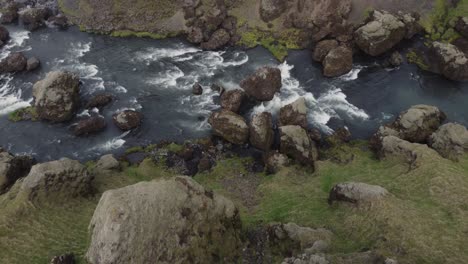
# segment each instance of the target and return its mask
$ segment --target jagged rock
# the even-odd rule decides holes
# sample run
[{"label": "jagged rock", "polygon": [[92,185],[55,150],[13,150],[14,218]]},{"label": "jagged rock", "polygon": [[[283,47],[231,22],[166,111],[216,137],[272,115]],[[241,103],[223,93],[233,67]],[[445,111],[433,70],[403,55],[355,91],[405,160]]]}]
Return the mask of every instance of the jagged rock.
[{"label": "jagged rock", "polygon": [[64,255],[58,256],[53,257],[50,263],[51,264],[75,264],[75,258],[73,254],[68,254]]},{"label": "jagged rock", "polygon": [[270,174],[274,174],[278,172],[283,168],[289,166],[290,162],[289,158],[287,156],[276,151],[272,151],[268,153],[267,153],[264,160],[265,164],[266,172]]},{"label": "jagged rock", "polygon": [[233,112],[226,110],[220,110],[222,111],[212,113],[209,119],[209,123],[211,124],[213,130],[213,134],[217,135],[234,144],[243,144],[247,143],[249,136],[249,128],[243,117],[240,116]]},{"label": "jagged rock", "polygon": [[101,108],[105,107],[106,106],[112,102],[114,98],[112,94],[108,93],[104,93],[96,95],[89,100],[85,107],[86,109]]},{"label": "jagged rock", "polygon": [[4,26],[0,26],[0,41],[3,42],[7,42],[5,41],[9,40],[10,36],[9,32]]},{"label": "jagged rock", "polygon": [[354,34],[355,41],[361,50],[372,56],[378,56],[389,50],[405,38],[407,32],[405,25],[399,18],[385,11],[374,11],[371,17],[372,21],[361,27]]},{"label": "jagged rock", "polygon": [[105,120],[102,116],[94,116],[79,121],[73,128],[73,132],[75,136],[83,136],[100,132],[106,128],[107,124]]},{"label": "jagged rock", "polygon": [[272,116],[271,113],[263,112],[253,116],[250,125],[250,143],[255,147],[261,150],[265,151],[269,151],[274,141],[274,136]]},{"label": "jagged rock", "polygon": [[468,16],[464,17],[460,17],[457,22],[455,26],[455,28],[464,38],[468,38]]},{"label": "jagged rock", "polygon": [[235,89],[233,90],[229,90],[225,92],[222,93],[221,98],[221,106],[222,108],[233,112],[238,113],[243,102],[245,97],[245,93],[243,90],[239,89]]},{"label": "jagged rock", "polygon": [[352,70],[353,60],[353,52],[349,47],[345,46],[339,46],[339,47],[332,49],[326,56],[323,61],[324,71],[324,75],[327,77],[335,77],[340,76],[349,72]]},{"label": "jagged rock", "polygon": [[243,80],[240,84],[241,88],[243,88],[247,95],[259,101],[271,101],[276,93],[279,92],[282,86],[282,82],[281,71],[276,68],[267,67],[263,67],[258,69],[254,74]]},{"label": "jagged rock", "polygon": [[13,2],[13,3],[6,4],[8,5],[1,11],[0,23],[3,24],[9,24],[14,22],[18,20],[19,15],[18,12],[19,8],[19,4]]},{"label": "jagged rock", "polygon": [[232,202],[225,198],[207,190],[190,178],[186,177],[175,177],[171,179],[140,183],[115,190],[106,191],[101,198],[90,224],[91,242],[86,257],[89,264],[157,263],[214,263],[219,262],[234,263],[241,245],[240,230],[241,225],[238,210]]},{"label": "jagged rock", "polygon": [[435,106],[421,105],[415,105],[406,111],[402,112],[399,116],[393,123],[380,127],[377,133],[371,138],[371,144],[374,149],[379,149],[382,138],[386,136],[394,136],[413,143],[426,143],[430,135],[437,130],[446,118],[446,115]]},{"label": "jagged rock", "polygon": [[216,50],[221,48],[228,44],[230,40],[230,35],[225,29],[221,28],[221,29],[216,30],[211,36],[208,41],[201,44],[201,48],[207,50]]},{"label": "jagged rock", "polygon": [[112,154],[108,154],[101,157],[98,161],[96,165],[96,169],[101,170],[105,170],[103,171],[110,170],[119,170],[120,168],[120,164],[115,158]]},{"label": "jagged rock", "polygon": [[203,86],[202,88],[201,84],[197,83],[193,85],[192,89],[192,93],[195,95],[202,95],[203,93]]},{"label": "jagged rock", "polygon": [[21,192],[27,196],[29,200],[36,200],[40,198],[45,198],[49,197],[58,198],[74,198],[80,196],[86,196],[92,193],[91,183],[94,178],[87,172],[87,168],[77,161],[65,158],[60,160],[34,165],[28,175],[21,184]]},{"label": "jagged rock", "polygon": [[313,54],[313,60],[317,61],[318,62],[322,62],[331,50],[332,50],[338,47],[339,45],[338,41],[334,40],[323,40],[316,44]]},{"label": "jagged rock", "polygon": [[279,120],[280,126],[293,125],[302,126],[300,127],[306,128],[308,127],[307,114],[307,110],[308,110],[304,96],[298,99],[290,104],[286,105],[280,109]]},{"label": "jagged rock", "polygon": [[341,201],[353,203],[370,202],[379,200],[388,195],[388,191],[385,189],[379,186],[362,183],[352,182],[346,183],[341,183],[334,186],[330,192],[328,200],[330,204],[336,201]]},{"label": "jagged rock", "polygon": [[304,165],[314,167],[315,160],[317,160],[318,156],[318,152],[315,144],[309,137],[306,130],[299,126],[284,126],[279,128],[280,132],[280,152],[289,156]]},{"label": "jagged rock", "polygon": [[391,66],[396,67],[400,66],[404,61],[403,57],[402,56],[399,52],[395,51],[395,53],[394,51],[389,59],[389,62]]},{"label": "jagged rock", "polygon": [[34,162],[33,158],[29,156],[15,156],[11,154],[0,148],[0,194],[4,192],[11,186],[20,178],[26,176],[29,172]]},{"label": "jagged rock", "polygon": [[9,73],[20,72],[25,70],[27,66],[27,60],[24,55],[20,52],[16,52],[9,55],[5,59],[0,62],[0,73]]},{"label": "jagged rock", "polygon": [[45,21],[50,15],[50,10],[46,8],[28,8],[20,13],[20,17],[23,22],[23,23],[28,29],[32,31],[37,29],[45,25]]},{"label": "jagged rock", "polygon": [[68,26],[69,26],[67,17],[61,14],[54,16],[48,18],[48,23],[59,28],[63,30],[68,28]]},{"label": "jagged rock", "polygon": [[116,112],[113,116],[113,121],[116,126],[122,130],[126,131],[134,129],[140,126],[143,118],[143,115],[139,112],[131,110],[124,110],[124,111],[117,113]]},{"label": "jagged rock", "polygon": [[35,83],[33,89],[33,95],[35,99],[35,108],[39,119],[55,122],[63,122],[72,119],[79,104],[80,81],[77,75],[67,72],[57,71],[47,73],[47,76],[42,80]]},{"label": "jagged rock", "polygon": [[462,125],[454,123],[449,123],[442,126],[434,133],[430,136],[429,141],[429,145],[434,149],[442,156],[446,158],[454,160],[458,160],[462,156],[468,151],[468,130]]},{"label": "jagged rock", "polygon": [[260,3],[260,15],[263,21],[268,22],[269,22],[277,18],[283,13],[285,12],[287,6],[286,5],[286,1],[280,0],[261,0]]},{"label": "jagged rock", "polygon": [[457,81],[468,81],[468,56],[464,53],[454,45],[448,43],[436,42],[432,42],[431,52],[434,56],[435,62],[439,72],[444,76],[449,79]]},{"label": "jagged rock", "polygon": [[294,223],[289,223],[287,224],[271,224],[269,228],[272,238],[275,244],[286,243],[290,245],[293,244],[292,248],[296,248],[302,251],[303,250],[313,247],[317,241],[324,241],[331,242],[333,234],[329,230],[321,228],[317,229],[313,229],[308,227],[301,227]]},{"label": "jagged rock", "polygon": [[27,62],[26,70],[28,71],[32,71],[38,68],[39,68],[40,64],[39,58],[38,60],[36,57],[32,57],[28,59]]}]

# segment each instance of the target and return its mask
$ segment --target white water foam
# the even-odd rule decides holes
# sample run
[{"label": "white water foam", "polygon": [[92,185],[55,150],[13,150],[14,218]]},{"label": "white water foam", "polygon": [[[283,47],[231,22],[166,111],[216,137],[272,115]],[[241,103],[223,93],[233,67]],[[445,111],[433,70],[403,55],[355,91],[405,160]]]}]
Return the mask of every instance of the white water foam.
[{"label": "white water foam", "polygon": [[340,77],[339,78],[344,81],[348,81],[355,80],[357,79],[360,72],[365,68],[364,66],[356,65],[355,65],[352,70],[348,73]]},{"label": "white water foam", "polygon": [[129,134],[131,132],[129,131],[126,132],[119,136],[111,139],[103,143],[97,145],[90,149],[89,150],[89,151],[93,151],[108,152],[114,150],[120,149],[126,142],[123,138]]},{"label": "white water foam", "polygon": [[30,37],[30,32],[26,30],[20,30],[16,31],[10,32],[10,39],[7,43],[2,49],[2,51],[0,55],[0,60],[4,59],[14,50],[18,52],[31,50],[31,46],[25,46],[26,42]]},{"label": "white water foam", "polygon": [[175,58],[176,62],[179,58],[179,61],[189,60],[193,58],[188,54],[193,53],[200,52],[200,49],[193,47],[188,47],[179,43],[175,48],[150,48],[146,50],[141,52],[137,52],[135,58],[141,61],[157,61],[163,58]]},{"label": "white water foam", "polygon": [[0,77],[0,78],[6,82],[0,87],[0,116],[8,114],[18,109],[30,106],[31,101],[32,103],[32,98],[26,101],[22,99],[22,89],[15,90],[11,83],[13,77],[9,75],[4,75]]}]

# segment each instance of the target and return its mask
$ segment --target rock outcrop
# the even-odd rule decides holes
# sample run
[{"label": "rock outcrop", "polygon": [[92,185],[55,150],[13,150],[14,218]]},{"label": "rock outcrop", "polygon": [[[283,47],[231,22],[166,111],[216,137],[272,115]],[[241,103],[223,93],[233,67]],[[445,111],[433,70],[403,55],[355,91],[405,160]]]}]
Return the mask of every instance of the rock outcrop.
[{"label": "rock outcrop", "polygon": [[33,95],[35,99],[35,108],[39,119],[55,122],[63,122],[72,119],[79,105],[80,82],[78,76],[68,72],[56,71],[47,74],[47,76],[42,80],[35,83],[33,89]]},{"label": "rock outcrop", "polygon": [[30,30],[32,31],[37,29],[45,25],[45,22],[49,16],[50,16],[51,12],[49,9],[45,8],[27,8],[20,13],[20,18],[25,26]]},{"label": "rock outcrop", "polygon": [[429,141],[429,145],[434,149],[442,156],[449,159],[457,160],[465,154],[468,150],[468,130],[462,125],[454,123],[449,123],[443,125],[435,132],[430,136]]},{"label": "rock outcrop", "polygon": [[125,131],[131,130],[139,127],[141,124],[143,117],[143,115],[139,112],[132,110],[124,110],[124,111],[117,113],[116,112],[113,116],[113,121],[116,126],[122,130]]},{"label": "rock outcrop", "polygon": [[215,31],[206,42],[201,43],[201,47],[202,49],[211,50],[216,50],[221,48],[228,44],[231,38],[230,34],[224,29],[222,28]]},{"label": "rock outcrop", "polygon": [[29,200],[34,201],[43,198],[47,198],[51,197],[55,199],[60,198],[73,198],[81,196],[86,196],[92,193],[91,185],[93,178],[87,171],[87,168],[77,161],[65,158],[60,160],[34,165],[28,175],[21,184],[21,193],[27,196]]},{"label": "rock outcrop", "polygon": [[274,136],[272,116],[269,112],[263,112],[253,116],[250,125],[250,142],[254,147],[264,151],[269,151],[274,141]]},{"label": "rock outcrop", "polygon": [[381,144],[379,149],[377,150],[377,154],[380,159],[388,158],[397,159],[402,161],[408,164],[410,169],[414,169],[420,166],[422,161],[427,157],[434,156],[439,156],[436,152],[424,144],[413,143],[406,141],[394,136],[386,136],[381,140]]},{"label": "rock outcrop", "polygon": [[244,144],[248,142],[249,136],[249,127],[243,118],[235,113],[227,110],[220,110],[222,111],[212,113],[209,119],[209,123],[212,125],[213,134],[217,135],[234,144]]},{"label": "rock outcrop", "polygon": [[240,84],[241,88],[243,88],[247,95],[259,101],[271,101],[276,93],[279,92],[282,86],[282,82],[281,71],[276,68],[267,67],[263,67],[258,69],[254,74],[243,80]]},{"label": "rock outcrop", "polygon": [[280,109],[279,120],[280,126],[292,125],[299,126],[303,127],[303,128],[307,129],[308,125],[307,116],[307,110],[308,110],[304,96],[298,99],[290,104],[286,105]]},{"label": "rock outcrop", "polygon": [[298,225],[294,223],[289,223],[285,224],[271,224],[269,228],[271,235],[273,241],[272,242],[276,244],[284,244],[289,245],[289,249],[296,248],[302,251],[311,249],[319,243],[330,243],[332,239],[333,233],[326,229],[321,228],[315,229],[308,227],[303,227]]},{"label": "rock outcrop", "polygon": [[318,152],[315,143],[310,138],[306,130],[299,126],[284,126],[279,128],[280,132],[280,149],[281,153],[285,154],[304,165],[314,167],[315,162],[318,157]]},{"label": "rock outcrop", "polygon": [[0,195],[4,192],[11,186],[20,178],[25,177],[29,172],[34,162],[33,158],[29,156],[15,156],[0,148]]},{"label": "rock outcrop", "polygon": [[11,73],[20,72],[26,70],[27,64],[27,60],[25,56],[21,52],[17,52],[11,54],[0,62],[0,73]]},{"label": "rock outcrop", "polygon": [[2,9],[1,13],[0,22],[2,24],[9,24],[17,21],[19,16],[18,12],[19,10],[19,4],[14,2],[10,3],[9,3]]},{"label": "rock outcrop", "polygon": [[160,263],[214,263],[219,262],[234,263],[240,248],[240,220],[237,209],[232,202],[225,198],[207,190],[190,178],[186,177],[176,177],[171,179],[140,183],[120,189],[105,192],[101,198],[90,224],[91,242],[86,257],[89,264]]},{"label": "rock outcrop", "polygon": [[341,201],[353,203],[372,202],[377,201],[388,195],[388,191],[380,186],[365,184],[366,183],[351,182],[346,183],[341,183],[334,186],[330,192],[328,200],[330,204],[336,201]]},{"label": "rock outcrop", "polygon": [[239,89],[235,89],[233,90],[229,90],[222,93],[221,98],[221,107],[224,109],[231,111],[235,113],[238,113],[243,102],[245,97],[245,93],[243,90]]},{"label": "rock outcrop", "polygon": [[323,74],[327,77],[335,77],[340,76],[349,72],[352,70],[353,60],[353,53],[350,47],[344,46],[339,46],[339,47],[332,49],[325,57],[323,61],[324,70]]},{"label": "rock outcrop", "polygon": [[468,81],[468,56],[464,53],[454,45],[447,43],[437,42],[433,42],[430,53],[433,54],[433,61],[435,58],[435,62],[438,73],[439,72],[444,76],[449,79],[457,81]]}]

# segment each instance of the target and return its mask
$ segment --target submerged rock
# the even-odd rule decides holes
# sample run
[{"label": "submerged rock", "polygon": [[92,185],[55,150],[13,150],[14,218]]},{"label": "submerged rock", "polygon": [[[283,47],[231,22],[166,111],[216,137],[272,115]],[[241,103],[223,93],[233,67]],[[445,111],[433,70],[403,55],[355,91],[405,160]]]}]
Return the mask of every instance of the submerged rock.
[{"label": "submerged rock", "polygon": [[197,95],[202,95],[203,93],[203,88],[200,83],[195,83],[192,88],[192,94]]},{"label": "submerged rock", "polygon": [[370,202],[376,201],[388,195],[388,191],[385,189],[379,186],[362,183],[352,182],[346,183],[341,183],[334,186],[330,192],[328,200],[330,204],[336,201],[341,201],[353,203]]},{"label": "submerged rock", "polygon": [[434,56],[435,62],[439,72],[444,76],[449,79],[457,81],[468,81],[468,56],[464,53],[454,45],[448,43],[436,42],[432,43],[431,52]]},{"label": "submerged rock", "polygon": [[389,62],[391,66],[396,67],[400,66],[404,61],[403,56],[397,51],[394,51],[390,57],[388,62]]},{"label": "submerged rock", "polygon": [[72,119],[79,105],[80,82],[78,76],[69,72],[55,71],[47,74],[47,76],[42,80],[35,83],[33,89],[33,95],[35,99],[35,107],[37,114],[40,119],[55,122],[63,122]]},{"label": "submerged rock", "polygon": [[234,144],[239,144],[239,145],[247,143],[249,136],[249,128],[243,117],[240,116],[233,112],[226,110],[220,110],[222,111],[212,113],[209,119],[209,123],[211,124],[214,134],[221,137],[230,142]]},{"label": "submerged rock", "polygon": [[347,73],[352,70],[353,60],[353,52],[349,47],[345,46],[339,46],[339,47],[332,49],[326,56],[323,61],[324,71],[324,75],[327,77],[337,77]]},{"label": "submerged rock", "polygon": [[240,84],[241,88],[243,88],[247,95],[259,101],[271,101],[276,93],[279,92],[282,86],[282,82],[281,71],[276,68],[267,67],[263,67],[258,69],[254,74],[243,80]]},{"label": "submerged rock", "polygon": [[27,66],[27,60],[25,56],[21,52],[17,52],[11,54],[0,62],[0,73],[11,73],[20,72],[25,70]]},{"label": "submerged rock", "polygon": [[293,125],[300,126],[307,129],[308,125],[307,116],[307,110],[308,110],[304,96],[298,99],[290,104],[286,105],[280,109],[279,120],[280,126]]},{"label": "submerged rock", "polygon": [[73,132],[75,136],[84,136],[100,132],[106,128],[107,124],[103,116],[94,116],[79,121],[73,128]]},{"label": "submerged rock", "polygon": [[241,245],[240,234],[241,225],[238,210],[232,202],[225,198],[207,190],[190,178],[186,177],[175,177],[171,179],[141,183],[115,190],[106,191],[101,198],[90,224],[91,242],[86,257],[89,264],[160,263],[234,263]]},{"label": "submerged rock", "polygon": [[449,159],[457,160],[465,154],[468,150],[468,130],[462,125],[454,123],[449,123],[442,126],[435,132],[430,136],[429,141],[429,145],[434,149],[442,156]]},{"label": "submerged rock", "polygon": [[243,90],[239,89],[235,89],[233,90],[229,90],[222,93],[221,98],[221,107],[224,109],[231,111],[235,113],[238,113],[243,102],[245,97],[245,93]]},{"label": "submerged rock", "polygon": [[20,178],[25,177],[29,172],[34,162],[33,158],[29,156],[15,156],[0,148],[0,195],[4,192],[11,186]]},{"label": "submerged rock", "polygon": [[272,116],[269,112],[263,112],[253,116],[250,125],[250,142],[254,147],[264,151],[269,151],[274,141],[274,136]]},{"label": "submerged rock", "polygon": [[113,101],[114,97],[112,94],[108,93],[104,93],[96,95],[89,100],[85,107],[86,109],[101,108],[105,107]]},{"label": "submerged rock", "polygon": [[143,115],[139,112],[131,110],[126,110],[121,112],[113,114],[113,121],[116,126],[122,130],[126,131],[134,129],[139,127],[141,124],[143,117]]},{"label": "submerged rock", "polygon": [[315,144],[310,138],[306,130],[299,126],[284,126],[279,128],[280,132],[280,152],[289,156],[304,165],[314,167],[315,160],[317,160],[318,156],[318,152]]}]

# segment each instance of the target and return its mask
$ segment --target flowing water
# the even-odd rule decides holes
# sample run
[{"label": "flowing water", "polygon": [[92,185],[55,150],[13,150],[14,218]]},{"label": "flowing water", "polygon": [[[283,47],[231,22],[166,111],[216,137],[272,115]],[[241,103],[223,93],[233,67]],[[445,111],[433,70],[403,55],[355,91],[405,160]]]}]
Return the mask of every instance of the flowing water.
[{"label": "flowing water", "polygon": [[[377,59],[358,59],[352,72],[339,78],[329,79],[322,77],[321,66],[311,61],[309,51],[293,51],[285,63],[278,63],[263,47],[250,50],[230,49],[223,51],[203,51],[179,39],[157,40],[132,38],[122,39],[84,33],[74,28],[65,31],[49,28],[31,33],[17,26],[9,26],[12,40],[1,50],[0,59],[15,51],[22,51],[28,56],[37,56],[42,62],[42,68],[35,72],[0,76],[0,145],[15,153],[27,153],[35,155],[40,161],[66,157],[83,160],[94,158],[103,153],[123,151],[126,146],[156,142],[162,140],[174,140],[179,141],[209,135],[210,129],[207,118],[212,111],[219,108],[217,93],[209,88],[212,83],[217,83],[229,89],[234,89],[242,79],[261,66],[270,65],[281,69],[283,80],[282,91],[270,102],[257,104],[244,113],[248,119],[255,112],[268,111],[276,114],[282,106],[291,102],[301,96],[305,97],[309,108],[309,125],[328,133],[341,126],[347,126],[356,138],[368,138],[380,124],[390,121],[399,112],[415,104],[430,104],[439,106],[447,113],[449,120],[468,125],[468,84],[447,81],[436,75],[419,72],[415,66],[407,65],[391,70],[377,66]],[[94,94],[106,91],[115,95],[117,99],[99,113],[98,109],[91,110],[105,117],[108,123],[107,129],[99,134],[83,138],[75,137],[69,129],[73,123],[55,124],[36,122],[10,122],[7,117],[9,112],[32,104],[32,85],[53,70],[67,70],[79,74],[83,83],[81,90],[83,102]],[[111,114],[124,109],[137,109],[145,115],[143,126],[135,131],[124,133],[112,125]],[[199,82],[206,88],[202,96],[193,96],[190,89],[195,82]],[[77,116],[87,116],[90,112],[81,110]]]}]

